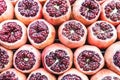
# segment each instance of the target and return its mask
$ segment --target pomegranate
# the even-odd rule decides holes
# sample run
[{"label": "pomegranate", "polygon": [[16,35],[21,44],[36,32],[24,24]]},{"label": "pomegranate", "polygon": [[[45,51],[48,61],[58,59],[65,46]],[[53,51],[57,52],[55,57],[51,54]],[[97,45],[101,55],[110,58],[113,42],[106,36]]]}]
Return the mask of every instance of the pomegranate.
[{"label": "pomegranate", "polygon": [[99,71],[99,72],[92,76],[90,80],[120,80],[120,76],[115,73],[112,71],[108,69],[103,69]]},{"label": "pomegranate", "polygon": [[26,26],[21,22],[17,20],[6,20],[0,23],[0,44],[6,48],[11,49],[16,49],[20,47],[26,43],[27,39],[27,35]]},{"label": "pomegranate", "polygon": [[102,68],[103,68],[104,64],[104,58],[100,50],[100,49],[95,46],[89,45],[84,45],[84,46],[77,48],[74,53],[74,64],[77,69],[85,74],[90,75],[92,75],[96,73]]},{"label": "pomegranate", "polygon": [[117,29],[117,35],[119,41],[120,39],[120,24],[119,24],[116,29]]},{"label": "pomegranate", "polygon": [[29,23],[33,21],[42,17],[42,6],[38,0],[20,0],[16,3],[15,8],[15,15],[18,20],[22,21],[25,25],[29,25]]},{"label": "pomegranate", "polygon": [[106,0],[96,0],[99,4],[103,4]]},{"label": "pomegranate", "polygon": [[120,75],[120,41],[118,41],[114,43],[106,49],[104,57],[107,65],[107,67],[115,72]]},{"label": "pomegranate", "polygon": [[12,63],[13,56],[13,52],[12,51],[5,48],[1,46],[0,47],[0,72],[1,72],[8,69],[12,67],[12,66],[13,61]]},{"label": "pomegranate", "polygon": [[47,0],[45,0],[39,0],[39,1],[43,6],[46,1]]},{"label": "pomegranate", "polygon": [[43,8],[43,12],[42,10],[44,18],[50,23],[54,25],[59,25],[64,22],[68,20],[69,20],[71,13],[71,8],[69,0],[47,0],[44,5]]},{"label": "pomegranate", "polygon": [[70,49],[67,47],[59,43],[55,43],[53,44],[48,46],[43,50],[42,55],[42,62],[45,69],[50,72],[54,74],[57,74],[58,75],[63,73],[70,69],[72,67],[73,59],[73,54],[71,50],[72,49]]},{"label": "pomegranate", "polygon": [[77,20],[81,22],[85,25],[90,25],[91,24],[97,20],[98,20],[101,10],[100,4],[95,0],[78,0],[74,3],[72,13],[73,13],[73,17]]},{"label": "pomegranate", "polygon": [[41,60],[41,55],[39,50],[38,50],[34,47],[31,45],[27,44],[23,46],[18,49],[15,53],[13,59],[13,64],[15,68],[19,71],[23,73],[29,73],[33,71],[34,70],[38,69],[41,63],[40,64]]},{"label": "pomegranate", "polygon": [[101,14],[101,20],[103,20],[107,21],[116,26],[117,25],[120,23],[120,0],[107,0],[100,6],[102,7]]},{"label": "pomegranate", "polygon": [[18,0],[10,0],[10,1],[13,5],[14,6],[15,6]]},{"label": "pomegranate", "polygon": [[105,21],[97,21],[95,22],[91,25],[88,27],[88,43],[92,45],[94,45],[102,49],[104,49],[108,47],[114,42],[116,41],[117,37],[117,31],[113,25]]},{"label": "pomegranate", "polygon": [[85,44],[87,35],[87,30],[85,26],[80,22],[76,20],[70,20],[68,21],[67,21],[60,25],[58,32],[58,35],[60,42],[67,46],[67,47],[72,48],[76,48],[81,46]]},{"label": "pomegranate", "polygon": [[28,80],[56,80],[56,77],[52,74],[48,72],[43,68],[40,68],[30,73],[27,79]]},{"label": "pomegranate", "polygon": [[58,77],[58,80],[89,80],[87,76],[84,74],[80,72],[76,69],[74,68],[72,68],[66,72]]},{"label": "pomegranate", "polygon": [[25,74],[22,73],[13,68],[8,69],[6,70],[1,73],[0,74],[0,80],[26,80],[26,78]]},{"label": "pomegranate", "polygon": [[53,26],[49,23],[43,19],[40,19],[36,20],[29,24],[27,31],[28,35],[28,38],[31,44],[37,48],[40,49],[42,49],[47,46],[53,43],[55,39],[55,36],[56,32]]},{"label": "pomegranate", "polygon": [[8,0],[0,0],[0,22],[5,21],[3,20],[13,19],[14,15],[14,8],[10,1]]}]

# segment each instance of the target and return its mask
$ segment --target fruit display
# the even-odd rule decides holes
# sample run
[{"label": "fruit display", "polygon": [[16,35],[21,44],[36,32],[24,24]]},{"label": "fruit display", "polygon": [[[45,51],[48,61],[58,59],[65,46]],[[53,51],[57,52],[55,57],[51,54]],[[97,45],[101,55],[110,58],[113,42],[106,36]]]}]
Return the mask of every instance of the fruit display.
[{"label": "fruit display", "polygon": [[0,0],[0,80],[120,80],[120,0]]}]

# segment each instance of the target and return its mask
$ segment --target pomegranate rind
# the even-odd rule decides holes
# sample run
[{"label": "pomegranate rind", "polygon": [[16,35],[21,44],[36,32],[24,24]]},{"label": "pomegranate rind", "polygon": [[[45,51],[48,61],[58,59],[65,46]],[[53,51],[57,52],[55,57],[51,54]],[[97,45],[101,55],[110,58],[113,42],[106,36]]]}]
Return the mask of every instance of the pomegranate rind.
[{"label": "pomegranate rind", "polygon": [[0,23],[0,31],[2,29],[2,25],[4,25],[6,23],[11,22],[15,22],[16,23],[21,27],[22,31],[22,35],[20,39],[13,43],[5,42],[1,40],[0,39],[0,44],[4,47],[8,49],[16,49],[24,45],[27,41],[27,29],[25,25],[20,21],[18,20],[6,20]]},{"label": "pomegranate rind", "polygon": [[[44,68],[51,73],[59,75],[65,72],[71,68],[73,63],[73,53],[71,49],[59,43],[55,43],[53,44],[48,46],[43,50],[42,55],[42,63]],[[45,60],[46,56],[49,55],[50,52],[53,51],[60,49],[58,50],[63,50],[67,53],[67,57],[68,55],[70,59],[69,60],[69,65],[67,69],[61,72],[56,72],[52,70],[46,65]]]},{"label": "pomegranate rind", "polygon": [[119,51],[120,49],[120,41],[118,41],[114,43],[106,49],[104,56],[107,67],[111,70],[115,72],[120,75],[120,68],[114,64],[113,56],[115,55],[116,51]]},{"label": "pomegranate rind", "polygon": [[94,75],[92,76],[90,80],[101,80],[105,77],[107,76],[111,76],[112,78],[112,76],[116,77],[120,79],[120,76],[112,71],[108,69],[103,69],[101,70]]},{"label": "pomegranate rind", "polygon": [[48,20],[47,21],[53,25],[59,25],[66,21],[70,19],[71,13],[71,8],[69,0],[65,0],[67,1],[68,8],[68,11],[66,12],[67,13],[59,17],[51,17],[47,11],[46,12],[46,7],[47,3],[51,0],[47,0],[44,5],[42,11],[44,19]]},{"label": "pomegranate rind", "polygon": [[[40,19],[36,20],[32,22],[28,25],[27,31],[27,35],[30,42],[33,46],[39,49],[42,49],[49,45],[51,45],[55,40],[56,32],[54,26],[47,22],[47,21],[43,19]],[[39,22],[43,21],[47,26],[49,31],[47,38],[45,39],[46,40],[40,43],[38,43],[34,42],[34,41],[29,35],[30,26],[37,21],[41,21]]]},{"label": "pomegranate rind", "polygon": [[[71,20],[67,21],[60,25],[59,29],[58,30],[58,37],[61,43],[70,48],[76,48],[84,45],[86,41],[87,35],[87,30],[85,26],[80,22],[76,20]],[[81,38],[79,41],[73,41],[68,39],[67,37],[62,34],[62,31],[65,26],[65,24],[69,23],[69,22],[73,21],[74,21],[81,24],[82,26],[83,31],[84,29],[84,36],[82,37]]]},{"label": "pomegranate rind", "polygon": [[104,9],[106,5],[112,1],[119,2],[120,2],[120,0],[106,0],[101,6],[101,15],[100,16],[101,20],[107,21],[108,22],[114,25],[114,26],[118,26],[116,25],[120,24],[120,20],[118,21],[113,21],[110,19],[106,17],[105,10]]},{"label": "pomegranate rind", "polygon": [[74,3],[72,12],[74,19],[75,19],[83,23],[83,24],[88,26],[89,25],[98,20],[99,17],[101,12],[101,8],[100,4],[96,1],[94,1],[98,4],[99,8],[99,11],[95,18],[90,20],[86,19],[85,17],[81,15],[79,10],[82,4],[85,0],[78,0]]},{"label": "pomegranate rind", "polygon": [[25,74],[24,74],[13,68],[9,68],[11,69],[8,69],[0,73],[0,75],[1,75],[7,72],[7,71],[14,72],[16,77],[18,77],[18,80],[26,80],[26,78]]},{"label": "pomegranate rind", "polygon": [[120,39],[120,24],[119,24],[116,29],[117,29],[117,37],[119,41]]},{"label": "pomegranate rind", "polygon": [[26,17],[20,14],[20,12],[18,10],[18,6],[19,2],[23,1],[21,0],[20,0],[16,3],[15,8],[15,14],[16,18],[22,22],[26,25],[30,25],[28,24],[37,19],[43,18],[42,17],[42,7],[41,3],[37,0],[33,0],[38,3],[39,9],[36,16],[32,17]]},{"label": "pomegranate rind", "polygon": [[18,0],[10,0],[10,1],[13,5],[14,6],[15,6]]},{"label": "pomegranate rind", "polygon": [[0,16],[0,22],[7,20],[13,19],[14,15],[14,8],[12,4],[9,0],[4,0],[6,3],[7,8],[5,12],[1,15]]},{"label": "pomegranate rind", "polygon": [[48,79],[49,80],[56,80],[56,77],[52,74],[47,71],[43,68],[38,68],[40,69],[36,69],[36,70],[31,72],[28,77],[27,80],[30,80],[31,75],[37,73],[41,73],[41,75],[45,75]]},{"label": "pomegranate rind", "polygon": [[4,68],[0,68],[0,72],[1,72],[8,69],[12,67],[13,61],[12,63],[13,59],[13,51],[5,48],[1,46],[0,45],[0,49],[1,49],[7,52],[8,57],[9,56],[8,60],[9,60],[7,64],[6,64]]},{"label": "pomegranate rind", "polygon": [[[39,68],[41,64],[41,55],[40,51],[31,45],[27,44],[24,45],[18,49],[17,50],[14,54],[13,59],[13,64],[15,68],[16,69],[21,72],[24,73],[29,73]],[[23,70],[19,69],[15,63],[15,59],[17,55],[18,52],[22,50],[28,50],[28,51],[33,53],[35,57],[36,62],[35,63],[33,67],[31,69],[27,70]]]},{"label": "pomegranate rind", "polygon": [[80,77],[81,79],[82,80],[89,80],[87,76],[81,72],[74,68],[71,68],[71,69],[64,73],[58,77],[58,80],[62,80],[63,77],[68,74],[74,74]]},{"label": "pomegranate rind", "polygon": [[[78,71],[85,73],[83,74],[92,75],[96,73],[101,69],[103,68],[105,63],[104,58],[99,48],[95,46],[89,45],[84,45],[84,46],[77,48],[74,53],[74,64],[77,70],[80,70]],[[92,70],[86,71],[85,71],[81,68],[80,67],[78,63],[77,57],[78,59],[78,57],[81,53],[82,52],[85,50],[90,50],[91,52],[91,50],[97,53],[101,59],[99,67],[95,70],[91,71]]]},{"label": "pomegranate rind", "polygon": [[[110,45],[116,41],[117,37],[117,31],[115,27],[110,23],[105,21],[97,21],[95,22],[91,25],[88,27],[88,43],[92,45],[96,46],[101,49],[105,49],[110,46]],[[110,25],[111,25],[112,29],[113,29],[112,34],[113,32],[113,36],[109,39],[103,40],[97,38],[94,34],[93,30],[92,29],[95,25],[97,23],[102,23],[100,22],[104,22]]]}]

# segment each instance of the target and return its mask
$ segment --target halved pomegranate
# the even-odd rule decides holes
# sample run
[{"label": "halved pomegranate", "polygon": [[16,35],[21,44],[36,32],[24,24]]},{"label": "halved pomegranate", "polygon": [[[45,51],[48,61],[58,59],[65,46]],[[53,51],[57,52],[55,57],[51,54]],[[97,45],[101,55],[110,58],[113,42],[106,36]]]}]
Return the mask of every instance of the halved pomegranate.
[{"label": "halved pomegranate", "polygon": [[102,49],[104,49],[108,47],[114,42],[116,41],[117,37],[117,31],[113,25],[105,21],[97,21],[95,22],[91,25],[88,27],[88,43],[92,45],[94,45]]},{"label": "halved pomegranate", "polygon": [[107,0],[96,0],[98,3],[102,4]]},{"label": "halved pomegranate", "polygon": [[56,77],[52,74],[48,72],[43,68],[40,68],[30,73],[27,79],[28,80],[56,80]]},{"label": "halved pomegranate", "polygon": [[12,67],[13,61],[12,63],[13,57],[13,52],[12,51],[5,48],[1,46],[0,47],[0,72],[1,72],[8,69]]},{"label": "halved pomegranate", "polygon": [[52,73],[57,74],[61,74],[65,72],[71,68],[72,67],[73,59],[73,54],[70,48],[67,47],[59,43],[55,43],[53,44],[48,46],[43,50],[42,55],[42,62],[45,69]]},{"label": "halved pomegranate", "polygon": [[43,8],[43,12],[42,10],[44,18],[50,23],[54,25],[59,25],[64,22],[68,20],[69,20],[71,13],[71,6],[69,0],[47,0],[44,5]]},{"label": "halved pomegranate", "polygon": [[9,0],[0,0],[0,22],[5,21],[3,20],[13,19],[14,15],[14,8],[12,4]]},{"label": "halved pomegranate", "polygon": [[33,71],[34,70],[38,69],[41,63],[41,55],[39,50],[38,50],[34,47],[31,45],[27,44],[23,46],[18,49],[15,53],[13,59],[13,64],[15,68],[19,71],[23,73],[29,73]]},{"label": "halved pomegranate", "polygon": [[120,76],[112,71],[108,69],[103,69],[99,71],[99,72],[92,76],[90,80],[120,80]]},{"label": "halved pomegranate", "polygon": [[72,13],[73,13],[73,17],[77,20],[81,22],[85,25],[89,25],[96,21],[97,20],[98,20],[101,10],[101,7],[99,3],[95,0],[78,0],[74,3]]},{"label": "halved pomegranate", "polygon": [[18,0],[10,0],[10,1],[13,5],[14,6],[15,6]]},{"label": "halved pomegranate", "polygon": [[15,8],[15,14],[16,18],[22,22],[26,25],[27,25],[31,22],[42,17],[42,7],[41,3],[37,0],[20,0],[16,3]]},{"label": "halved pomegranate", "polygon": [[81,46],[85,44],[87,35],[87,30],[85,26],[80,22],[76,20],[71,20],[67,21],[60,25],[60,26],[58,30],[58,35],[60,42],[67,46],[67,47],[72,48],[76,48]]},{"label": "halved pomegranate", "polygon": [[116,26],[120,23],[120,0],[107,0],[100,6],[102,7],[101,16],[101,20],[103,20],[107,21]]},{"label": "halved pomegranate", "polygon": [[28,38],[31,44],[37,48],[40,49],[42,49],[47,46],[53,43],[55,39],[55,36],[56,32],[53,26],[49,23],[43,19],[40,19],[36,20],[29,24],[27,31],[28,35],[27,33],[28,37]]},{"label": "halved pomegranate", "polygon": [[76,69],[74,68],[72,68],[66,72],[58,77],[58,80],[89,80],[87,76]]},{"label": "halved pomegranate", "polygon": [[119,24],[116,29],[117,29],[117,36],[120,41],[120,24]]},{"label": "halved pomegranate", "polygon": [[13,68],[8,69],[6,70],[1,73],[0,74],[0,80],[26,80],[26,78],[25,74],[22,73]]},{"label": "halved pomegranate", "polygon": [[104,58],[100,50],[100,49],[95,46],[89,45],[84,45],[84,46],[77,48],[74,53],[74,62],[75,66],[77,69],[85,74],[90,75],[92,75],[96,73],[101,69],[103,68],[104,64]]},{"label": "halved pomegranate", "polygon": [[105,53],[104,57],[108,68],[112,70],[120,75],[120,41],[118,41],[114,43],[109,47],[107,49],[105,52]]},{"label": "halved pomegranate", "polygon": [[16,49],[20,47],[26,43],[27,41],[27,31],[25,30],[27,30],[25,25],[21,22],[17,20],[6,20],[0,23],[0,44],[6,48],[11,49]]}]

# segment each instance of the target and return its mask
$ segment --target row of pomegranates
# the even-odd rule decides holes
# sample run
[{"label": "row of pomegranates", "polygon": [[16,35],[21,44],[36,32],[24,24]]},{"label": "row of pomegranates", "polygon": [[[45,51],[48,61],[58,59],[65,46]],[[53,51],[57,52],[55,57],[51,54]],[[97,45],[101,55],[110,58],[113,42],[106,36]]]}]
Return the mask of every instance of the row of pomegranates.
[{"label": "row of pomegranates", "polygon": [[[102,4],[103,3],[99,4],[100,3],[96,0],[72,0],[74,1],[70,0],[46,0],[46,1],[43,5],[37,0],[18,0],[14,6],[13,6],[9,0],[2,0],[1,3],[2,4],[1,7],[2,7],[1,10],[0,22],[7,19],[13,19],[14,17],[21,21],[22,22],[26,25],[27,25],[31,22],[37,19],[39,19],[43,16],[45,20],[46,20],[53,25],[59,25],[68,20],[73,18],[81,22],[85,25],[87,26],[91,24],[99,19],[104,20],[116,26],[120,23],[120,1],[118,0],[107,0]],[[74,2],[75,3],[71,5],[70,2]]]},{"label": "row of pomegranates", "polygon": [[[118,41],[108,47],[104,53],[104,57],[103,55],[99,48],[95,47],[97,46],[89,45],[85,45],[78,48],[73,52],[71,49],[63,45],[64,44],[56,43],[52,44],[44,48],[43,51],[37,49],[31,45],[30,44],[26,44],[22,46],[14,52],[11,50],[9,50],[1,46],[0,49],[1,54],[0,55],[1,56],[0,61],[1,62],[0,67],[0,79],[2,80],[7,79],[22,80],[26,80],[26,75],[25,74],[29,73],[28,76],[28,78],[27,80],[45,80],[56,80],[55,74],[56,75],[58,75],[58,80],[68,80],[72,79],[83,80],[89,80],[87,75],[91,75],[91,79],[90,80],[118,80],[120,79],[120,55],[120,41]],[[41,66],[41,61],[44,68],[40,68]],[[13,65],[14,69],[12,67]],[[73,66],[74,64],[74,68]]]}]

